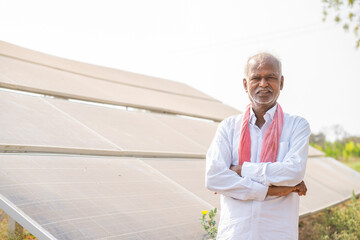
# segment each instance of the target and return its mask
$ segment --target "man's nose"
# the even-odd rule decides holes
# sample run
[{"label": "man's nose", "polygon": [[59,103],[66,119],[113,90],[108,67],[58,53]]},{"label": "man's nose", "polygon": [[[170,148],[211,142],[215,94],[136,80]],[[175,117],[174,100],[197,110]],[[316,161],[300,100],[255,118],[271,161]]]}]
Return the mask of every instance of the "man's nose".
[{"label": "man's nose", "polygon": [[261,78],[259,85],[259,86],[263,87],[267,87],[268,85],[268,83],[266,79],[265,78]]}]

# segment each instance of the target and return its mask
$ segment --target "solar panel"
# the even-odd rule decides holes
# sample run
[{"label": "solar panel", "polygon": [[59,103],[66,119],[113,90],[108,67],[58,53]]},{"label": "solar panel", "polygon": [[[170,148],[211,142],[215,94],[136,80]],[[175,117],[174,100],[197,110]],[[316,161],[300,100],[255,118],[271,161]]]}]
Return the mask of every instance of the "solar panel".
[{"label": "solar panel", "polygon": [[119,239],[141,239],[145,236],[149,239],[179,238],[184,239],[201,239],[203,233],[198,219],[201,215],[201,210],[208,209],[211,205],[206,203],[155,170],[144,161],[134,158],[96,157],[74,156],[32,155],[0,154],[0,161],[0,191],[3,196],[57,239],[98,239],[112,237]]},{"label": "solar panel", "polygon": [[[164,91],[158,91],[147,88],[132,86],[106,81],[90,76],[85,76],[48,67],[4,56],[0,56],[0,86],[8,88],[16,89],[50,95],[82,100],[146,109],[159,112],[163,112],[186,115],[220,121],[226,117],[238,113],[239,111],[218,101],[182,95]],[[17,70],[22,68],[22,72]]]},{"label": "solar panel", "polygon": [[[205,154],[207,146],[201,142],[193,140],[187,133],[191,131],[178,131],[158,119],[159,114],[155,114],[127,111],[116,109],[106,108],[78,103],[74,103],[60,100],[54,100],[50,102],[62,111],[70,115],[77,120],[123,149],[129,151],[144,151],[167,152],[183,152]],[[214,125],[209,123],[204,123],[203,129],[207,127],[209,131],[213,132],[217,129],[211,127]],[[176,122],[180,125],[191,125],[186,119],[180,119]],[[174,117],[170,118],[166,118],[169,122],[178,120]],[[184,126],[183,129],[188,127]]]},{"label": "solar panel", "polygon": [[198,90],[188,86],[185,84],[177,82],[154,77],[144,75],[95,65],[75,61],[53,56],[28,49],[2,41],[0,41],[0,55],[7,56],[16,59],[49,67],[49,68],[58,69],[64,72],[70,72],[85,76],[106,80],[113,82],[121,83],[125,85],[147,89],[151,89],[163,92],[203,99],[206,99],[212,101],[219,102],[218,100],[211,97]]},{"label": "solar panel", "polygon": [[220,203],[219,196],[214,194],[210,191],[205,188],[205,159],[180,159],[158,158],[145,158],[141,159],[152,167],[173,180],[174,181],[205,201],[211,204],[211,205],[220,209]]},{"label": "solar panel", "polygon": [[302,213],[304,215],[319,211],[348,199],[351,197],[353,190],[356,194],[360,194],[360,174],[352,169],[332,158],[326,157],[310,157],[308,160],[306,175],[304,181],[309,185],[307,196],[301,199],[300,203],[300,207],[306,207]]},{"label": "solar panel", "polygon": [[186,153],[204,156],[216,128],[216,123],[193,120],[140,112],[135,112],[71,102],[59,99],[53,99],[30,96],[0,90],[0,106],[3,111],[7,112],[0,120],[3,131],[0,137],[0,144],[4,150],[12,146],[12,150],[40,151],[89,154],[95,153],[107,155],[107,151],[114,154],[122,152],[150,152],[169,155]]},{"label": "solar panel", "polygon": [[86,149],[88,150],[99,149],[107,151],[119,151],[120,149],[116,146],[79,122],[75,121],[68,116],[61,113],[45,101],[44,98],[30,96],[2,91],[0,91],[0,108],[3,113],[0,118],[1,133],[0,138],[0,145],[6,146],[15,145],[20,149],[24,146],[31,146],[58,147],[74,149]]}]

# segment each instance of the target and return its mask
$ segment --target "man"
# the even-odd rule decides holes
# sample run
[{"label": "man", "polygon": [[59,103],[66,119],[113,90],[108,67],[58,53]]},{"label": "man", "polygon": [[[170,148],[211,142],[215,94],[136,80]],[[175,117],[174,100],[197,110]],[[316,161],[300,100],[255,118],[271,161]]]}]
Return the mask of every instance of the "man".
[{"label": "man", "polygon": [[308,140],[311,132],[307,121],[303,118],[284,113],[277,101],[284,84],[280,61],[272,55],[267,53],[259,53],[249,58],[245,69],[244,88],[251,101],[244,114],[233,116],[226,119],[219,124],[215,137],[207,153],[206,168],[206,187],[210,190],[220,194],[221,204],[221,213],[217,239],[226,239],[243,240],[248,239],[259,240],[263,239],[286,240],[298,239],[299,196],[305,195],[307,190],[303,180],[306,164],[308,149]]}]

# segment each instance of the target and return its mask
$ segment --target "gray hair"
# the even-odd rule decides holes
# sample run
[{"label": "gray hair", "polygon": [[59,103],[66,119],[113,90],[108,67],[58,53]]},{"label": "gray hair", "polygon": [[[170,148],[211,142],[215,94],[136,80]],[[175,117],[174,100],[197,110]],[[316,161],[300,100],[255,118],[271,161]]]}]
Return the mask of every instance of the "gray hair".
[{"label": "gray hair", "polygon": [[248,76],[248,71],[249,63],[251,60],[255,60],[261,63],[267,59],[271,59],[275,60],[278,64],[280,72],[280,76],[282,73],[282,65],[280,59],[272,54],[271,54],[267,52],[260,52],[248,58],[247,62],[245,66],[244,72],[246,79]]}]

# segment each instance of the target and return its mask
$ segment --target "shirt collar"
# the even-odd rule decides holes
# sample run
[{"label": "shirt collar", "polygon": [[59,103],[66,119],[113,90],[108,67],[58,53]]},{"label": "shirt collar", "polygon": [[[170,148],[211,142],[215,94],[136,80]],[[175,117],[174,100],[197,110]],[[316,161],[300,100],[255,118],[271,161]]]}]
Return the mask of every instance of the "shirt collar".
[{"label": "shirt collar", "polygon": [[[265,113],[264,118],[266,122],[271,121],[273,118],[275,114],[277,107],[277,102],[274,107],[271,108]],[[250,114],[249,123],[253,125],[255,125],[257,119],[255,114],[251,106],[250,110]]]}]

